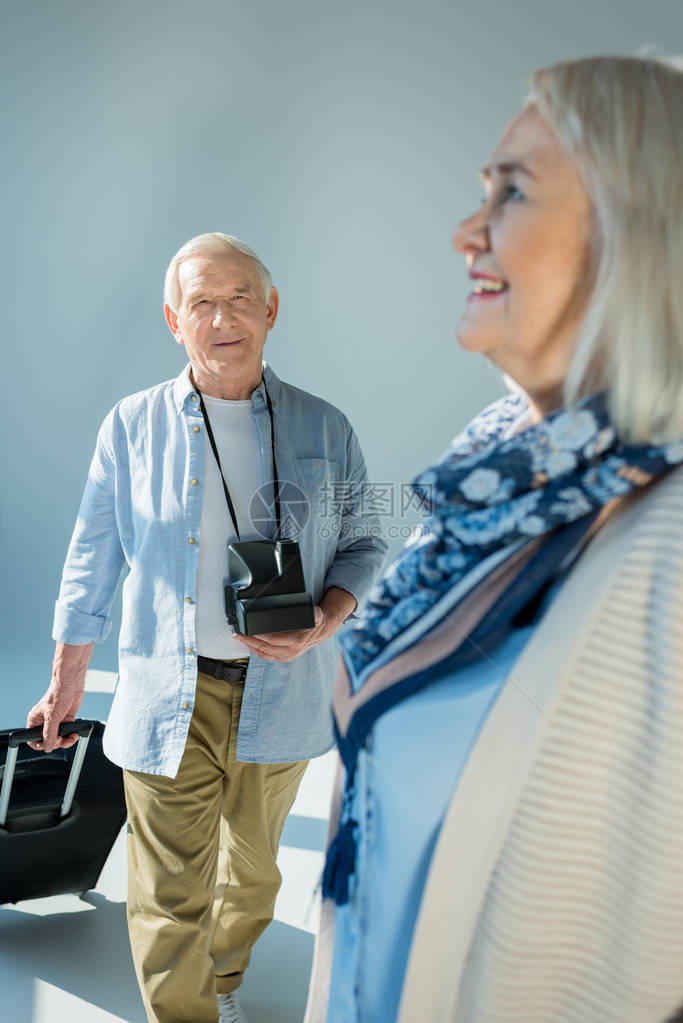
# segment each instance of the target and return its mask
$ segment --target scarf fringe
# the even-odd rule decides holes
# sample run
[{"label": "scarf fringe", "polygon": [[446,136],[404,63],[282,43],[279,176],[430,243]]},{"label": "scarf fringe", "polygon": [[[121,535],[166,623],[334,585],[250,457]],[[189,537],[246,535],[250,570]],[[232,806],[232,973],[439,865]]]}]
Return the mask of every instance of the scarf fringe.
[{"label": "scarf fringe", "polygon": [[337,905],[346,905],[349,900],[350,879],[355,871],[356,849],[355,833],[358,827],[358,822],[350,817],[339,829],[328,850],[322,880],[322,892],[323,898],[332,898]]}]

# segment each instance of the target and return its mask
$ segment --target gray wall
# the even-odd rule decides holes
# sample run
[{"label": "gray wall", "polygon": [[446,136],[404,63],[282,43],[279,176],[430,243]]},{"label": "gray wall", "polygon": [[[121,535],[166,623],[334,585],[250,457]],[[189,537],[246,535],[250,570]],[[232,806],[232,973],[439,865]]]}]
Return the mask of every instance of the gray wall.
[{"label": "gray wall", "polygon": [[[467,290],[463,262],[450,248],[451,228],[480,201],[476,172],[525,93],[524,79],[533,68],[562,58],[601,52],[630,52],[648,43],[664,54],[683,49],[683,4],[678,0],[653,2],[494,0],[479,5],[457,0],[347,0],[338,3],[286,0],[85,3],[26,0],[4,8],[2,41],[5,238],[3,247],[2,656],[3,727],[17,723],[47,684],[52,647],[50,636],[54,598],[98,425],[117,398],[178,374],[185,360],[163,327],[161,281],[169,257],[188,236],[215,228],[244,237],[271,268],[282,298],[281,316],[265,353],[280,376],[329,399],[347,412],[359,435],[373,480],[410,481],[484,403],[503,393],[498,374],[479,357],[460,353],[452,333]],[[93,667],[116,669],[114,638],[96,649]]]}]

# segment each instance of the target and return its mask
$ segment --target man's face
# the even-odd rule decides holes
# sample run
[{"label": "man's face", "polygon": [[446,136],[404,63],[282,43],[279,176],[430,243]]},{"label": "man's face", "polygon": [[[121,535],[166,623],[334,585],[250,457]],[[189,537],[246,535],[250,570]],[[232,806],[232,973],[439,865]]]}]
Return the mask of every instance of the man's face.
[{"label": "man's face", "polygon": [[185,345],[197,385],[203,380],[226,380],[260,374],[262,355],[268,333],[275,323],[278,305],[277,291],[273,287],[267,303],[264,298],[258,270],[253,260],[238,251],[226,249],[225,253],[198,254],[187,258],[180,265],[178,274],[180,301],[177,314],[165,305],[166,319],[178,342]]}]

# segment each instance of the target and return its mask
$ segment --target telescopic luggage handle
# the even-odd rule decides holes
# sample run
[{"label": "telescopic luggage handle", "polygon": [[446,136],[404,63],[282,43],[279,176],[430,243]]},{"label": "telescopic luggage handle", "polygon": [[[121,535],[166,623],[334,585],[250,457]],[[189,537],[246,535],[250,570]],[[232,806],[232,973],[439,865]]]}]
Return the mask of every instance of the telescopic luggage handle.
[{"label": "telescopic luggage handle", "polygon": [[[71,722],[66,721],[61,723],[58,730],[59,736],[64,737],[78,733],[79,738],[60,810],[60,819],[66,816],[70,811],[90,736],[96,723],[90,720],[78,719]],[[2,786],[0,790],[0,827],[4,827],[6,823],[12,786],[19,747],[22,743],[41,741],[43,734],[43,726],[39,725],[32,728],[16,730],[10,733],[8,739],[8,751],[4,771]]]}]

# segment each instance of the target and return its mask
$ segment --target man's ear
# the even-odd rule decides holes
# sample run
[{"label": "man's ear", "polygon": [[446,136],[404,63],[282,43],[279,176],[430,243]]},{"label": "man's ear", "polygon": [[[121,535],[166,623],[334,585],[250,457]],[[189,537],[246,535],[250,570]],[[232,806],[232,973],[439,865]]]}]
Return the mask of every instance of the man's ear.
[{"label": "man's ear", "polygon": [[171,331],[179,344],[183,343],[181,338],[178,337],[178,326],[177,315],[166,302],[163,307],[166,321]]},{"label": "man's ear", "polygon": [[271,287],[270,296],[266,306],[266,320],[267,330],[270,331],[273,327],[277,317],[279,306],[279,295],[277,290],[274,286]]}]

